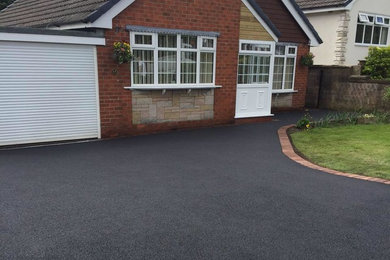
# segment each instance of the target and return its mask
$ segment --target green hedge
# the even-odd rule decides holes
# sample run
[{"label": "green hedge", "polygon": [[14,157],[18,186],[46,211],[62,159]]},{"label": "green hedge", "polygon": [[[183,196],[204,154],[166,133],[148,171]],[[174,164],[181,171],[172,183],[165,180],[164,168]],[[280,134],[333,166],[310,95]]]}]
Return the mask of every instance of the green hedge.
[{"label": "green hedge", "polygon": [[390,47],[378,48],[380,47],[370,47],[368,56],[366,59],[366,63],[364,68],[363,73],[367,75],[370,75],[372,79],[390,79]]}]

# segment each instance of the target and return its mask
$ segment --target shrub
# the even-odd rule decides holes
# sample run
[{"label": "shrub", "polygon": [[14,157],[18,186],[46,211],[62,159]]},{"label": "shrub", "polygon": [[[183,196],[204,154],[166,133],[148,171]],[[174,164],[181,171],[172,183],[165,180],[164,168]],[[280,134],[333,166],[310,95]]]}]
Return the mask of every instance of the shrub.
[{"label": "shrub", "polygon": [[363,74],[370,75],[372,79],[385,79],[390,78],[390,46],[388,47],[382,48],[376,47],[372,47],[369,49],[369,53],[367,59],[366,57],[366,62],[365,66],[363,70]]},{"label": "shrub", "polygon": [[314,62],[313,60],[315,56],[314,57],[313,53],[310,52],[305,55],[301,57],[301,63],[303,66],[307,66],[308,67],[313,66]]},{"label": "shrub", "polygon": [[313,123],[313,127],[328,127],[332,125],[350,125],[357,124],[359,120],[362,116],[362,112],[338,112],[334,113],[330,113],[325,116],[325,117],[318,120]]},{"label": "shrub", "polygon": [[390,104],[390,87],[386,87],[385,89],[385,93],[384,94],[383,99],[385,102]]},{"label": "shrub", "polygon": [[299,129],[308,129],[310,128],[311,118],[309,114],[306,114],[297,122],[296,127]]}]

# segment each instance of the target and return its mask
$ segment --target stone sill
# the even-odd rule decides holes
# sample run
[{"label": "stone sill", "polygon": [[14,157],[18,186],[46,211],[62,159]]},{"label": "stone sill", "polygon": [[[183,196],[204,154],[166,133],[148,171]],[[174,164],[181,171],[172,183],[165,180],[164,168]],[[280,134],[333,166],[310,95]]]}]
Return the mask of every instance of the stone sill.
[{"label": "stone sill", "polygon": [[156,86],[132,86],[124,87],[124,89],[133,90],[144,90],[148,91],[153,90],[185,90],[204,89],[211,89],[220,88],[223,86],[215,85],[189,85],[169,86],[160,86],[154,85]]},{"label": "stone sill", "polygon": [[285,90],[277,91],[279,90],[274,90],[273,89],[272,94],[287,94],[298,93],[298,91],[296,90]]}]

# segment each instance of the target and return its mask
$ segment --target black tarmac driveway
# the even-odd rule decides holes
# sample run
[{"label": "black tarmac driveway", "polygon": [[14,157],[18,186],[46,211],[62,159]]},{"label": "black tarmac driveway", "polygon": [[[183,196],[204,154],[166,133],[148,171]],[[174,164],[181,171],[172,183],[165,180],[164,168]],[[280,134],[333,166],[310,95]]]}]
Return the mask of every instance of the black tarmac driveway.
[{"label": "black tarmac driveway", "polygon": [[275,117],[278,121],[264,123],[203,129],[67,145],[0,151],[0,259],[234,259],[390,259],[390,186],[332,175],[306,168],[290,160],[281,153],[277,132],[279,127],[296,121],[302,113],[282,113]]}]

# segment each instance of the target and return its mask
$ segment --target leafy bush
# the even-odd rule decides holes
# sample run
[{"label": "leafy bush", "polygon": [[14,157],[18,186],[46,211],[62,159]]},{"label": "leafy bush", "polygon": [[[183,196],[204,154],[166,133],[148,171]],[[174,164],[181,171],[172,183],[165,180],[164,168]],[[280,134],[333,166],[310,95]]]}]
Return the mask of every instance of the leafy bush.
[{"label": "leafy bush", "polygon": [[390,112],[374,112],[373,114],[375,117],[375,122],[378,123],[390,123]]},{"label": "leafy bush", "polygon": [[369,49],[369,53],[367,58],[366,59],[366,63],[363,70],[363,74],[370,75],[372,79],[386,79],[390,78],[390,46],[388,47],[382,48],[376,47],[372,47]]},{"label": "leafy bush", "polygon": [[359,112],[337,112],[335,113],[331,113],[327,114],[324,118],[322,118],[317,121],[313,122],[313,127],[328,127],[334,125],[353,125],[358,123],[360,117],[361,118],[363,113]]},{"label": "leafy bush", "polygon": [[309,114],[306,114],[297,122],[296,127],[299,129],[309,129],[310,127],[311,119],[312,119]]},{"label": "leafy bush", "polygon": [[386,87],[385,90],[385,92],[383,98],[384,101],[390,104],[390,87]]},{"label": "leafy bush", "polygon": [[314,57],[315,57],[313,53],[310,52],[305,55],[301,57],[301,63],[303,66],[307,66],[308,67],[313,66],[314,62]]}]

